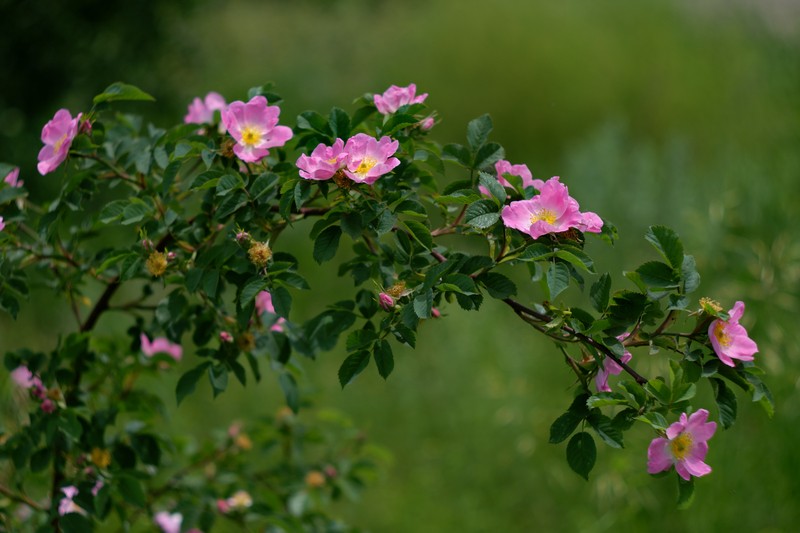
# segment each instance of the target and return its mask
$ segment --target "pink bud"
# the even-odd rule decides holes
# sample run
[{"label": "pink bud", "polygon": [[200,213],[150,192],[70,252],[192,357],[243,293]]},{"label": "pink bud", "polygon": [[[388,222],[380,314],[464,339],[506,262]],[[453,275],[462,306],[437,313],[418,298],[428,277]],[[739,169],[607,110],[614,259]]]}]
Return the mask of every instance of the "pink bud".
[{"label": "pink bud", "polygon": [[175,252],[168,252],[167,255],[167,259],[168,261],[172,261],[176,259],[177,256]]},{"label": "pink bud", "polygon": [[386,311],[390,310],[394,307],[395,303],[394,298],[385,292],[381,292],[379,295],[379,303],[382,308]]},{"label": "pink bud", "polygon": [[220,513],[225,514],[227,514],[230,510],[230,506],[226,500],[224,499],[217,499],[216,502],[217,509]]},{"label": "pink bud", "polygon": [[221,331],[220,330],[219,337],[222,342],[229,343],[233,341],[233,337],[232,336],[229,332],[225,331]]},{"label": "pink bud", "polygon": [[42,411],[48,414],[53,413],[56,409],[56,405],[51,399],[47,398],[41,403],[41,407]]},{"label": "pink bud", "polygon": [[431,310],[431,316],[434,318],[439,318],[441,317],[441,313],[438,309],[438,308],[433,307]]}]

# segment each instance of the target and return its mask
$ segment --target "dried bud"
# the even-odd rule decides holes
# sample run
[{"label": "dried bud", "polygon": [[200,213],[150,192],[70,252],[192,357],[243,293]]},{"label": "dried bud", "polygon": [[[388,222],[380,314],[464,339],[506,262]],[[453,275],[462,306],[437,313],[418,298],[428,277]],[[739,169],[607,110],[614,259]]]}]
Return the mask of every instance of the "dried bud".
[{"label": "dried bud", "polygon": [[151,275],[155,277],[160,277],[165,273],[168,263],[166,253],[155,251],[151,253],[146,262],[146,268]]},{"label": "dried bud", "polygon": [[404,281],[399,281],[386,290],[386,293],[390,296],[394,298],[399,298],[404,295],[406,289],[406,285]]},{"label": "dried bud", "polygon": [[349,178],[347,176],[341,168],[334,175],[332,179],[337,186],[345,190],[349,190],[353,186],[354,182]]},{"label": "dried bud", "polygon": [[712,299],[707,297],[702,297],[699,302],[702,310],[708,314],[715,316],[724,309],[723,308],[720,303]]},{"label": "dried bud", "polygon": [[243,332],[238,338],[237,336],[236,342],[239,349],[245,352],[251,351],[255,346],[255,342],[253,334],[249,332]]},{"label": "dried bud", "polygon": [[319,488],[325,485],[326,481],[324,474],[316,470],[312,470],[307,473],[305,477],[305,484],[310,488]]},{"label": "dried bud", "polygon": [[90,458],[92,462],[98,467],[102,469],[106,468],[110,465],[111,461],[111,454],[109,450],[96,447],[92,449]]},{"label": "dried bud", "polygon": [[272,252],[270,248],[266,243],[254,241],[253,240],[248,251],[248,255],[251,262],[258,268],[265,268],[267,265],[272,255]]}]

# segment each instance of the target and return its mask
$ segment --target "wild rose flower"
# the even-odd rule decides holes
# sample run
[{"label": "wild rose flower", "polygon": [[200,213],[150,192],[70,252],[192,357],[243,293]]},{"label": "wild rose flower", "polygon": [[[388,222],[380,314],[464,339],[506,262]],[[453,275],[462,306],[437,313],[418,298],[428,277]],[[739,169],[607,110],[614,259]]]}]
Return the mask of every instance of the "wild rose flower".
[{"label": "wild rose flower", "polygon": [[10,375],[13,381],[18,385],[26,389],[35,388],[43,388],[43,385],[40,379],[31,372],[25,365],[18,367],[11,372]]},{"label": "wild rose flower", "polygon": [[233,337],[232,336],[229,332],[225,331],[220,331],[219,335],[220,341],[225,343],[229,343],[233,341]]},{"label": "wild rose flower", "polygon": [[180,533],[182,518],[182,514],[178,513],[169,513],[165,511],[161,511],[154,515],[154,523],[161,528],[163,533]]},{"label": "wild rose flower", "polygon": [[[261,291],[256,295],[255,304],[256,311],[259,316],[265,313],[276,314],[271,295],[268,291]],[[285,319],[281,316],[270,328],[271,331],[279,332],[283,332],[284,330],[283,324],[285,323]]]},{"label": "wild rose flower", "polygon": [[720,360],[729,367],[735,366],[733,359],[744,361],[752,361],[758,349],[757,344],[749,338],[748,334],[744,327],[738,323],[744,312],[745,304],[738,300],[730,311],[728,320],[717,319],[712,322],[708,330],[708,335],[714,350]]},{"label": "wild rose flower", "polygon": [[22,187],[24,183],[23,181],[19,179],[19,174],[20,170],[19,167],[16,167],[6,175],[3,181],[8,184],[12,187]]},{"label": "wild rose flower", "polygon": [[85,510],[72,501],[79,491],[76,486],[66,486],[61,488],[61,490],[65,495],[59,502],[58,511],[61,516],[71,513],[77,513],[85,515],[87,514]]},{"label": "wild rose flower", "polygon": [[373,100],[375,105],[380,113],[386,115],[394,113],[402,106],[410,104],[423,103],[429,94],[425,93],[415,97],[416,85],[412,83],[406,87],[391,86],[381,95],[374,95]]},{"label": "wild rose flower", "polygon": [[400,143],[385,136],[378,140],[371,136],[364,133],[360,133],[348,139],[343,150],[349,155],[344,172],[350,179],[358,183],[372,184],[381,176],[389,172],[400,164],[399,160],[392,156],[397,150]]},{"label": "wild rose flower", "polygon": [[216,502],[216,506],[219,513],[223,514],[227,514],[231,510],[227,500],[223,499],[217,499]]},{"label": "wild rose flower", "polygon": [[2,216],[0,216],[0,231],[3,231],[5,227],[5,225],[4,220]]},{"label": "wild rose flower", "polygon": [[45,413],[50,414],[56,410],[57,406],[55,402],[49,398],[45,398],[40,405],[41,410]]},{"label": "wild rose flower", "polygon": [[226,109],[222,110],[222,121],[227,131],[237,142],[233,149],[234,153],[244,162],[257,162],[269,154],[268,148],[282,146],[293,136],[291,128],[277,125],[281,108],[274,106],[268,106],[267,99],[261,95],[256,95],[248,102],[236,101],[231,103]]},{"label": "wild rose flower", "polygon": [[578,201],[569,196],[567,187],[559,182],[559,177],[553,177],[541,185],[540,194],[528,200],[516,201],[503,208],[501,216],[505,225],[528,234],[535,239],[545,234],[562,232],[574,227],[580,231],[597,233],[601,231],[602,221],[599,216],[592,212],[580,213]]},{"label": "wild rose flower", "polygon": [[[611,390],[608,384],[608,379],[609,375],[618,375],[622,372],[623,368],[612,359],[606,356],[603,360],[602,366],[598,370],[595,381],[598,392],[610,392]],[[631,360],[632,355],[628,350],[624,350],[621,360],[623,363],[627,363]],[[621,342],[625,340],[629,335],[627,332],[615,337]]]},{"label": "wild rose flower", "polygon": [[175,344],[169,341],[167,338],[161,337],[156,338],[151,342],[143,332],[140,336],[141,349],[145,356],[152,357],[158,353],[164,353],[170,356],[177,361],[180,361],[182,357],[182,348],[179,344]]},{"label": "wild rose flower", "polygon": [[66,159],[70,147],[73,140],[78,133],[79,125],[82,114],[80,113],[73,119],[68,109],[60,109],[48,123],[42,128],[41,139],[45,146],[39,151],[37,170],[43,175],[53,171]]},{"label": "wild rose flower", "polygon": [[299,174],[302,178],[312,180],[326,180],[332,178],[339,169],[343,168],[346,163],[348,155],[344,150],[344,140],[337,138],[333,145],[329,147],[321,143],[314,149],[310,155],[303,154],[298,158],[296,165],[300,170]]},{"label": "wild rose flower", "polygon": [[654,474],[667,470],[674,465],[678,473],[684,480],[689,481],[691,476],[699,477],[711,473],[711,467],[704,462],[708,449],[707,441],[713,436],[716,428],[716,422],[707,422],[709,412],[703,408],[687,417],[686,413],[682,413],[678,422],[671,424],[667,430],[665,437],[658,437],[651,441],[648,450],[648,473]]},{"label": "wild rose flower", "polygon": [[188,112],[184,119],[184,123],[209,124],[214,123],[215,111],[221,111],[225,109],[227,105],[224,98],[218,93],[212,91],[207,94],[202,101],[199,97],[195,97],[188,107]]},{"label": "wild rose flower", "polygon": [[227,499],[226,502],[230,509],[236,511],[242,511],[252,506],[253,500],[251,496],[248,492],[243,490],[240,490],[235,492],[232,496]]},{"label": "wild rose flower", "polygon": [[[508,160],[500,160],[495,164],[495,168],[498,182],[505,187],[512,187],[511,183],[503,175],[508,174],[522,178],[523,189],[531,186],[541,191],[544,182],[539,179],[533,179],[531,172],[526,164],[520,164],[512,165]],[[491,193],[484,186],[480,185],[479,190],[484,196],[491,196]]]}]

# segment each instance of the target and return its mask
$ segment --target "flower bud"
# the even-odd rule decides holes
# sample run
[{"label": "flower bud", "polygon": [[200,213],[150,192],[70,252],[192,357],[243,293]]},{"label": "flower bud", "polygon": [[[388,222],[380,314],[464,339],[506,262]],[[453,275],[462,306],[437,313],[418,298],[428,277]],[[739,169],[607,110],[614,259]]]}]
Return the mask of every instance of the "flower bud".
[{"label": "flower bud", "polygon": [[220,331],[219,335],[220,341],[225,343],[229,343],[233,341],[233,337],[232,336],[229,332],[225,331]]},{"label": "flower bud", "polygon": [[386,311],[390,311],[394,307],[395,303],[394,298],[385,292],[381,292],[379,295],[379,303],[382,309]]},{"label": "flower bud", "polygon": [[52,413],[56,410],[56,406],[55,401],[54,403],[52,399],[46,398],[43,402],[42,400],[41,407],[42,411],[48,414]]}]

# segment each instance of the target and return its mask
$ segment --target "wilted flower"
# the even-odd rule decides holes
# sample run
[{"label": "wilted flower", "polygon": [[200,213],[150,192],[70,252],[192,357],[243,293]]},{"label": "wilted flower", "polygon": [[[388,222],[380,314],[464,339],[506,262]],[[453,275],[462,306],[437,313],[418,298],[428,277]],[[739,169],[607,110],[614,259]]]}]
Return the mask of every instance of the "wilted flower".
[{"label": "wilted flower", "polygon": [[269,153],[268,148],[283,146],[293,136],[291,128],[277,125],[280,109],[276,106],[268,106],[267,99],[261,95],[256,95],[247,103],[239,101],[232,102],[222,113],[222,121],[227,131],[237,142],[233,149],[234,153],[242,160],[246,162],[258,162]]},{"label": "wilted flower", "polygon": [[143,332],[140,336],[141,348],[145,356],[151,357],[158,353],[164,353],[170,356],[176,361],[180,361],[182,357],[182,348],[179,344],[175,344],[169,341],[167,338],[161,337],[156,338],[151,342]]},{"label": "wilted flower", "polygon": [[209,124],[214,123],[214,115],[215,111],[221,111],[225,109],[227,105],[224,98],[218,93],[212,91],[207,94],[202,101],[199,97],[195,97],[188,107],[188,112],[184,119],[184,123]]},{"label": "wilted flower", "polygon": [[682,413],[679,421],[670,425],[666,432],[666,437],[658,437],[651,441],[648,450],[648,473],[653,474],[667,470],[674,465],[678,473],[684,480],[689,481],[691,476],[699,477],[711,473],[711,468],[704,461],[708,448],[707,441],[715,434],[716,423],[707,421],[709,412],[703,408],[687,417],[686,413]]},{"label": "wilted flower", "polygon": [[412,83],[406,87],[391,86],[381,95],[374,95],[373,100],[376,107],[380,113],[386,115],[394,113],[402,106],[410,104],[422,103],[427,98],[428,94],[426,93],[416,96],[416,85]]},{"label": "wilted flower", "polygon": [[182,514],[178,513],[169,513],[165,511],[161,511],[154,515],[154,523],[161,528],[163,533],[180,533],[180,531],[182,520]]},{"label": "wilted flower", "polygon": [[716,319],[709,325],[708,335],[715,353],[724,364],[731,367],[735,366],[733,359],[744,361],[752,361],[758,349],[757,344],[750,338],[744,327],[738,323],[744,312],[745,304],[738,300],[730,311],[728,320]]},{"label": "wilted flower", "polygon": [[155,277],[159,277],[163,275],[167,269],[168,263],[167,255],[163,252],[153,251],[146,261],[145,266],[150,274]]},{"label": "wilted flower", "polygon": [[53,171],[66,159],[70,147],[73,140],[78,133],[80,119],[82,115],[81,112],[73,119],[68,109],[59,109],[54,116],[43,128],[40,138],[45,145],[39,152],[37,170],[43,175]]},{"label": "wilted flower", "polygon": [[72,501],[79,491],[76,486],[66,486],[61,488],[61,491],[65,494],[59,502],[58,511],[61,516],[71,513],[77,513],[85,515],[87,514],[85,510]]},{"label": "wilted flower", "polygon": [[19,174],[20,170],[19,167],[16,167],[6,175],[3,181],[8,184],[12,187],[22,187],[24,183],[23,181],[19,179]]},{"label": "wilted flower", "polygon": [[378,140],[371,136],[363,133],[359,133],[349,139],[343,148],[348,155],[348,159],[343,171],[350,179],[358,183],[372,184],[381,176],[389,172],[400,164],[399,160],[392,156],[397,150],[400,143],[385,136]]},{"label": "wilted flower", "polygon": [[567,187],[559,182],[559,177],[553,177],[543,184],[540,190],[540,194],[528,200],[514,201],[502,210],[502,218],[505,225],[528,234],[535,239],[550,233],[558,233],[574,228],[584,232],[590,232],[597,233],[601,231],[603,221],[593,212],[580,213],[578,201],[569,196]]},{"label": "wilted flower", "polygon": [[272,252],[268,244],[263,242],[253,241],[248,250],[248,256],[251,262],[258,268],[265,268],[272,256]]},{"label": "wilted flower", "polygon": [[325,485],[326,481],[325,475],[323,473],[316,470],[311,470],[306,474],[305,479],[305,483],[308,487],[313,488],[319,488]]},{"label": "wilted flower", "polygon": [[348,155],[344,150],[344,140],[337,138],[332,146],[327,146],[321,143],[314,149],[310,155],[301,154],[295,165],[300,169],[299,174],[302,178],[312,180],[326,180],[331,178],[335,175],[337,171],[344,167],[348,159]]},{"label": "wilted flower", "polygon": [[[619,364],[607,355],[603,360],[602,366],[598,369],[595,380],[596,385],[598,392],[610,392],[611,390],[608,384],[608,379],[609,375],[617,375],[621,373],[623,369]],[[623,363],[627,363],[631,360],[632,355],[628,350],[624,350],[621,360]],[[616,337],[621,342],[625,340],[629,335],[629,333],[625,333]]]}]

